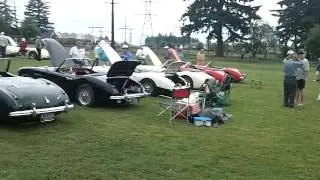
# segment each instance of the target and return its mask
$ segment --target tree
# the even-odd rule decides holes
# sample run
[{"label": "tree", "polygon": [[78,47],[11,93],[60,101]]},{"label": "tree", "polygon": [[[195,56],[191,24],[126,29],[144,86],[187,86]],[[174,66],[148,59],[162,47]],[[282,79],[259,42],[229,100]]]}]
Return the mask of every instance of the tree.
[{"label": "tree", "polygon": [[311,53],[314,58],[320,58],[320,27],[319,25],[311,29],[307,39],[305,43],[307,48],[308,52]]},{"label": "tree", "polygon": [[21,24],[21,34],[27,39],[33,38],[39,34],[40,33],[40,29],[38,27],[36,23],[33,19],[34,18],[28,17],[27,16]]},{"label": "tree", "polygon": [[223,36],[223,31],[227,30],[229,33],[228,41],[233,42],[238,41],[244,37],[243,35],[248,34],[249,32],[251,21],[260,19],[260,17],[256,14],[260,7],[261,6],[256,6],[246,5],[245,2],[250,2],[255,0],[196,0],[187,7],[187,12],[182,15],[182,20],[185,22],[181,30],[183,34],[190,34],[194,32],[208,33],[207,40],[216,39],[217,41],[217,47],[216,56],[223,56],[224,52],[223,47],[224,47]]},{"label": "tree", "polygon": [[29,2],[26,6],[26,10],[24,14],[28,17],[33,18],[39,28],[41,32],[44,32],[51,29],[55,29],[53,27],[53,23],[49,22],[49,17],[48,17],[50,14],[49,9],[51,8],[47,5],[48,3],[41,0],[29,0]]},{"label": "tree", "polygon": [[251,32],[247,38],[248,39],[249,39],[246,46],[245,47],[247,48],[247,52],[250,52],[253,58],[255,58],[257,53],[261,53],[264,54],[265,60],[268,52],[269,51],[267,50],[272,48],[275,52],[275,48],[277,48],[277,44],[276,31],[268,24],[258,21],[254,23],[253,23],[251,27]]},{"label": "tree", "polygon": [[314,27],[314,25],[320,23],[320,14],[318,13],[320,10],[320,0],[282,0],[277,3],[281,6],[281,10],[275,10],[273,15],[279,17],[277,29],[278,28],[280,41],[283,46],[286,46],[290,40],[293,44],[296,50],[304,46],[304,42],[307,38],[310,29]]},{"label": "tree", "polygon": [[18,28],[15,26],[17,19],[15,17],[14,13],[16,13],[11,9],[13,8],[9,5],[7,0],[4,0],[0,1],[0,30],[6,33],[10,33],[9,34],[13,32],[15,28]]}]

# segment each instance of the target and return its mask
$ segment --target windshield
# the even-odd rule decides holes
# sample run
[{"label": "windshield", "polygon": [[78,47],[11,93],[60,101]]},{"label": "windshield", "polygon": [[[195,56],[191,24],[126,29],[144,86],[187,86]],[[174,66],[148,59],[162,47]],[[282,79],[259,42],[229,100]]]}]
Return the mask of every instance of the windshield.
[{"label": "windshield", "polygon": [[85,67],[89,69],[91,69],[91,68],[94,64],[94,60],[86,59],[81,59],[67,58],[69,59],[65,59],[62,63],[57,70],[58,71],[60,72],[63,71],[69,70],[70,68]]}]

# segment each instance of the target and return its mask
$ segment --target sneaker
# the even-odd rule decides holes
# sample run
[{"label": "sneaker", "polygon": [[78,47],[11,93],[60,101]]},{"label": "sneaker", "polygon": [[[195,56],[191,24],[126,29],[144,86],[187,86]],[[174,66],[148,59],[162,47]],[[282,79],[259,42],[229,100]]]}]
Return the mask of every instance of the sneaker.
[{"label": "sneaker", "polygon": [[305,104],[300,103],[295,106],[303,106]]}]

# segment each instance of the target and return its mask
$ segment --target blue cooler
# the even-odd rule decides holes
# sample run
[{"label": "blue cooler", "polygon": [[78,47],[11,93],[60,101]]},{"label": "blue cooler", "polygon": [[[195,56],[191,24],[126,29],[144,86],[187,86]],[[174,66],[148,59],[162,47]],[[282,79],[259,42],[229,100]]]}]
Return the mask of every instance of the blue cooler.
[{"label": "blue cooler", "polygon": [[194,125],[197,126],[204,126],[211,127],[212,123],[212,119],[208,117],[204,117],[200,116],[201,117],[194,117]]}]

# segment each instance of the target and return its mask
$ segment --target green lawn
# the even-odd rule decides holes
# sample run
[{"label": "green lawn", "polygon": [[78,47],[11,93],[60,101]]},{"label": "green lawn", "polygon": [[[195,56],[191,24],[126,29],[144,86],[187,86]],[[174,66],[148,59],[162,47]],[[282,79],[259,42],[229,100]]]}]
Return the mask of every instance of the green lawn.
[{"label": "green lawn", "polygon": [[[247,83],[234,84],[231,92],[233,106],[224,110],[233,115],[233,119],[218,128],[201,128],[189,125],[176,119],[171,125],[166,118],[154,118],[159,109],[155,98],[145,98],[138,105],[132,106],[86,108],[77,106],[70,113],[60,115],[57,121],[50,123],[24,126],[0,125],[0,179],[147,179],[282,179],[320,179],[320,120],[319,105],[315,101],[319,88],[319,84],[312,82],[314,71],[307,84],[305,106],[293,109],[282,108],[282,73],[280,64],[261,64],[219,61],[214,64],[239,68],[248,74]],[[13,60],[11,72],[15,72],[18,67],[24,66],[45,65],[48,61],[37,62],[33,60],[18,59]],[[250,79],[261,79],[263,83],[263,89],[250,89]]]}]

